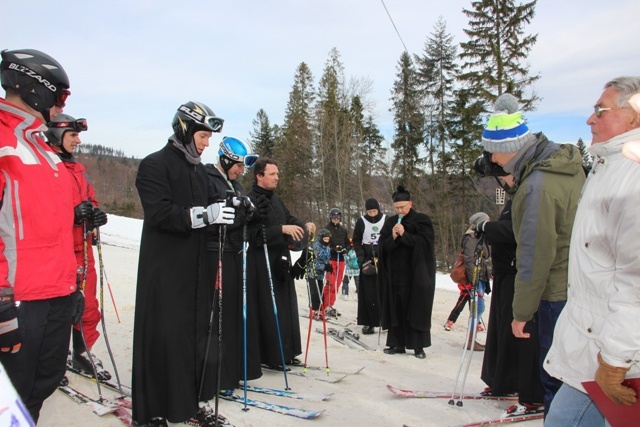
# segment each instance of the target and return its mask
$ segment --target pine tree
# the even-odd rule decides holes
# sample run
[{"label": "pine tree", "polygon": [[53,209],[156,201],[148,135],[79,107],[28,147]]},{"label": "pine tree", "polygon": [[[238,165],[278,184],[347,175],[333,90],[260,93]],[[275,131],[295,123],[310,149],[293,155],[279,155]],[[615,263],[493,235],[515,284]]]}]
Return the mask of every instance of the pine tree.
[{"label": "pine tree", "polygon": [[592,168],[593,162],[593,158],[591,154],[587,151],[587,147],[585,143],[583,142],[582,138],[579,138],[576,145],[579,149],[583,159],[583,167],[589,170]]},{"label": "pine tree", "polygon": [[532,88],[529,96],[524,96],[534,82],[540,78],[539,74],[530,75],[527,59],[538,35],[525,35],[525,25],[530,24],[535,14],[535,7],[537,0],[516,5],[514,0],[472,0],[472,10],[463,9],[463,13],[469,17],[469,28],[463,29],[470,41],[461,43],[462,52],[460,56],[465,62],[462,67],[466,71],[462,77],[485,103],[486,108],[492,105],[497,97],[506,92],[511,93],[521,101],[524,110],[533,110],[540,99]]},{"label": "pine tree", "polygon": [[453,43],[453,36],[447,33],[445,20],[441,16],[434,27],[434,31],[426,41],[423,55],[415,57],[417,68],[417,72],[423,97],[426,101],[426,114],[427,120],[426,124],[428,161],[432,174],[435,173],[435,165],[434,156],[437,149],[441,173],[446,174],[447,166],[447,150],[448,132],[446,123],[451,113],[454,84],[458,75],[458,67],[456,63],[456,47]]},{"label": "pine tree", "polygon": [[275,157],[275,137],[274,130],[271,126],[268,116],[264,109],[260,109],[257,114],[255,119],[253,120],[254,132],[250,133],[254,151],[263,157]]},{"label": "pine tree", "polygon": [[394,138],[391,146],[394,150],[394,156],[392,164],[392,168],[399,182],[409,189],[417,192],[419,185],[420,167],[424,161],[420,158],[419,151],[420,147],[424,142],[424,116],[421,110],[421,100],[418,77],[411,57],[406,51],[401,54],[397,69],[396,81],[394,82],[391,99],[393,104],[394,122],[395,127]]},{"label": "pine tree", "polygon": [[284,123],[281,128],[274,127],[275,155],[282,173],[278,188],[278,192],[294,215],[302,218],[310,216],[312,201],[307,196],[313,188],[309,188],[314,181],[313,153],[311,147],[311,143],[313,139],[313,123],[312,112],[315,96],[312,73],[306,63],[302,62],[297,68],[286,109]]}]

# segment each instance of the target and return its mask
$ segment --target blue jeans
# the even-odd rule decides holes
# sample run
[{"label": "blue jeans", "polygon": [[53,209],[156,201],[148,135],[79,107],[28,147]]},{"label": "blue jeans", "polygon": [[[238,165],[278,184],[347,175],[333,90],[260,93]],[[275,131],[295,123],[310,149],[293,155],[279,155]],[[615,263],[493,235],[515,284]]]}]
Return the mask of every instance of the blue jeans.
[{"label": "blue jeans", "polygon": [[544,391],[545,417],[547,413],[555,394],[559,390],[563,383],[559,380],[549,375],[543,367],[545,360],[553,339],[553,334],[556,322],[567,301],[558,301],[554,302],[541,300],[538,309],[538,321],[540,349],[540,378]]},{"label": "blue jeans", "polygon": [[[485,285],[484,281],[480,280],[479,279],[477,289],[477,308],[478,318],[481,318],[485,310],[485,300],[484,302]],[[475,317],[472,309],[471,316],[474,329],[476,325]]]},{"label": "blue jeans", "polygon": [[590,399],[588,395],[564,383],[556,394],[544,422],[544,427],[600,427],[609,426],[609,424],[597,408],[594,402]]}]

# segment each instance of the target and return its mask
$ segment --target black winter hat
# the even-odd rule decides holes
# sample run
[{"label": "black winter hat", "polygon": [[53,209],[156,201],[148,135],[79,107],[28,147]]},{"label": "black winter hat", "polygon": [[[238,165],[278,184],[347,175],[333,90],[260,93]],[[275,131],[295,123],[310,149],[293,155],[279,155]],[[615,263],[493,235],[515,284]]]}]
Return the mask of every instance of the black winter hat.
[{"label": "black winter hat", "polygon": [[392,198],[393,202],[407,201],[411,201],[410,193],[404,188],[405,187],[400,185],[397,187],[397,191],[393,193]]},{"label": "black winter hat", "polygon": [[366,200],[365,205],[365,210],[371,210],[373,209],[380,210],[379,204],[377,200],[373,198],[370,198]]}]

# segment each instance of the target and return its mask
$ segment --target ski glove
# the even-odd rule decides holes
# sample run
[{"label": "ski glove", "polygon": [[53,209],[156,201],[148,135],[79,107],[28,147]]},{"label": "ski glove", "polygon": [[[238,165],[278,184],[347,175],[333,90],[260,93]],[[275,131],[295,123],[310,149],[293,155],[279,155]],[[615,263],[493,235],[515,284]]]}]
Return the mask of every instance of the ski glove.
[{"label": "ski glove", "polygon": [[331,264],[329,263],[327,264],[325,264],[325,268],[324,268],[326,272],[331,273],[333,273],[333,268]]},{"label": "ski glove", "polygon": [[79,287],[77,287],[76,291],[70,295],[71,314],[72,324],[75,325],[79,323],[84,313],[85,305],[85,299],[83,294]]},{"label": "ski glove", "polygon": [[88,201],[84,201],[74,207],[74,223],[77,225],[81,225],[84,220],[92,219],[94,207],[92,203]]},{"label": "ski glove", "polygon": [[268,216],[270,209],[270,204],[269,199],[265,196],[261,194],[257,196],[256,201],[256,206],[260,217],[264,218],[268,217]]},{"label": "ski glove", "polygon": [[301,256],[293,265],[290,270],[290,276],[294,279],[296,280],[303,279],[305,275],[305,270],[304,259],[306,259],[306,257]]},{"label": "ski glove", "polygon": [[630,406],[636,402],[636,394],[633,389],[622,384],[629,369],[630,368],[615,367],[608,364],[603,360],[599,352],[597,358],[598,358],[599,366],[595,374],[595,380],[607,397],[617,404],[623,404]]},{"label": "ski glove", "polygon": [[100,227],[106,224],[108,220],[107,215],[107,214],[100,209],[96,207],[94,207],[92,215],[91,222],[92,229],[98,227]]},{"label": "ski glove", "polygon": [[0,288],[0,352],[5,353],[15,353],[19,351],[21,347],[21,339],[18,322],[17,311],[14,300],[13,288]]},{"label": "ski glove", "polygon": [[227,207],[226,202],[222,201],[222,202],[213,203],[205,208],[203,207],[192,207],[190,210],[191,226],[195,229],[204,227],[213,224],[233,224],[235,217],[235,211],[233,207]]},{"label": "ski glove", "polygon": [[346,249],[339,245],[336,245],[334,248],[334,252],[340,254],[344,254],[346,251]]}]

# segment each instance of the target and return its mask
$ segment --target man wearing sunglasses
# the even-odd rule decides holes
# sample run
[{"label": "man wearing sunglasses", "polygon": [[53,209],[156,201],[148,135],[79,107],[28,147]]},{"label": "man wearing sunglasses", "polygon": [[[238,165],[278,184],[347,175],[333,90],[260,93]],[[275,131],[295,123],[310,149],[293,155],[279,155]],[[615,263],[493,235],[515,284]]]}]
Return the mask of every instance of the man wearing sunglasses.
[{"label": "man wearing sunglasses", "polygon": [[[496,101],[494,114],[489,118],[482,136],[483,149],[490,153],[492,161],[502,167],[506,173],[512,174],[515,182],[510,191],[512,198],[512,225],[517,246],[516,257],[517,272],[514,287],[512,332],[517,339],[530,339],[528,328],[538,326],[539,333],[541,365],[551,344],[555,323],[566,302],[568,253],[572,226],[580,194],[585,178],[582,166],[582,157],[576,146],[571,144],[560,145],[549,141],[543,133],[531,134],[522,116],[516,98],[510,94],[503,94]],[[544,403],[546,411],[561,382],[547,374],[541,367],[541,379],[545,393],[544,402],[522,402],[509,408],[507,412],[511,415],[542,409],[540,403]],[[537,325],[532,320],[537,311],[538,315]]]},{"label": "man wearing sunglasses", "polygon": [[43,401],[53,393],[64,375],[73,315],[78,313],[81,296],[76,285],[76,262],[73,250],[73,201],[70,189],[74,182],[65,167],[40,135],[47,130],[45,124],[62,112],[69,92],[69,79],[61,64],[45,53],[30,49],[2,50],[1,83],[6,92],[6,98],[0,101],[0,360],[33,419],[37,423]]},{"label": "man wearing sunglasses", "polygon": [[609,400],[617,404],[631,405],[637,401],[636,391],[622,384],[625,378],[640,378],[640,221],[640,164],[622,155],[625,144],[640,142],[640,112],[634,110],[629,103],[630,97],[640,93],[640,77],[619,77],[608,82],[587,121],[593,136],[589,151],[594,157],[594,165],[586,182],[578,208],[572,233],[569,255],[569,287],[567,304],[557,322],[552,346],[544,366],[550,374],[562,380],[563,384],[552,404],[544,426],[587,425],[591,426],[606,425],[603,416],[583,387],[582,382],[595,380]]},{"label": "man wearing sunglasses", "polygon": [[76,159],[74,152],[76,148],[81,142],[79,133],[88,129],[86,118],[76,119],[68,114],[58,114],[48,125],[48,130],[45,134],[48,144],[58,156],[74,179],[72,187],[74,210],[74,225],[73,229],[74,249],[79,274],[78,279],[83,291],[85,305],[81,323],[75,324],[72,333],[72,353],[71,366],[92,376],[95,376],[91,360],[93,359],[99,380],[108,380],[112,377],[109,372],[105,370],[101,361],[92,352],[91,357],[87,354],[100,336],[97,326],[101,318],[98,301],[96,297],[97,279],[94,256],[92,246],[95,229],[107,223],[107,215],[98,206],[93,185],[89,182],[85,166]]}]

